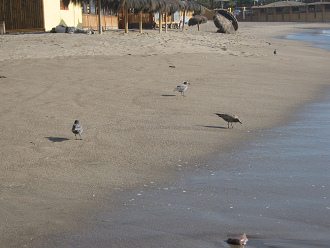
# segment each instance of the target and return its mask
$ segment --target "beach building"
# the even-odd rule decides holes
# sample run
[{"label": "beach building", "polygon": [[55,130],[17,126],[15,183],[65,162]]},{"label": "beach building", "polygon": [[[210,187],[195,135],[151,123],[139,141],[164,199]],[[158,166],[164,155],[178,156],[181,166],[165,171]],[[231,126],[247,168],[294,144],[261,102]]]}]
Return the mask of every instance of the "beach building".
[{"label": "beach building", "polygon": [[[128,18],[128,28],[133,29],[138,29],[141,21],[142,21],[143,28],[152,28],[157,27],[159,19],[159,13],[145,12],[140,12],[133,8],[129,8],[127,12]],[[125,12],[123,7],[117,12],[106,8],[101,11],[101,23],[103,30],[116,29],[120,28],[121,29],[125,29]],[[89,4],[83,4],[83,20],[82,24],[83,28],[91,28],[97,31],[98,27],[98,10],[96,5],[95,7],[95,1],[91,0]],[[183,11],[177,11],[171,15],[167,15],[163,14],[162,18],[164,24],[166,18],[169,26],[174,26],[179,24],[182,19]],[[193,12],[191,11],[186,11],[188,18],[192,16]]]},{"label": "beach building", "polygon": [[80,5],[71,3],[68,5],[64,4],[63,0],[35,0],[31,1],[23,0],[0,0],[0,20],[5,22],[6,29],[8,32],[27,31],[50,31],[54,27],[61,24],[68,26],[81,27],[82,25],[82,11]]},{"label": "beach building", "polygon": [[[95,30],[99,29],[98,28],[98,7],[95,0],[90,0],[89,3],[84,3],[82,7],[82,27],[85,28],[89,28]],[[119,19],[118,13],[115,12],[110,9],[104,8],[101,11],[101,25],[103,30],[118,29],[119,23],[118,25]]]},{"label": "beach building", "polygon": [[[133,29],[139,28],[139,24],[141,19],[142,21],[143,28],[153,28],[154,26],[154,14],[152,13],[146,13],[142,12],[142,13],[134,11],[134,9],[128,11],[128,28]],[[125,12],[122,8],[118,15],[118,27],[122,29],[126,28],[125,27]]]},{"label": "beach building", "polygon": [[[87,28],[97,30],[99,17],[98,16],[99,10],[95,0],[91,0],[87,3],[79,4],[75,4],[71,2],[67,0],[36,0],[32,1],[24,0],[0,0],[0,23],[5,22],[5,27],[7,32],[49,31],[53,28],[59,25],[82,28]],[[132,8],[127,9],[128,23],[128,28],[139,28],[140,22],[144,28],[151,28],[158,27],[159,23],[159,13],[147,12],[139,12]],[[103,30],[125,28],[125,12],[123,7],[118,12],[106,6],[101,9],[101,25]],[[166,22],[169,28],[178,27],[184,22],[187,23],[195,11],[187,7],[186,11],[178,10],[171,14],[161,14],[163,26]],[[69,4],[65,4],[65,2],[70,2]]]},{"label": "beach building", "polygon": [[[194,12],[195,11],[191,11],[187,10],[185,14],[184,14],[182,10],[179,10],[170,15],[161,14],[163,26],[166,22],[170,28],[176,28],[182,25],[183,22],[185,22],[185,24],[188,24],[189,19],[193,16]],[[158,12],[154,14],[154,20],[156,24],[156,27],[158,27],[159,19],[159,14]]]},{"label": "beach building", "polygon": [[258,6],[254,6],[247,12],[241,14],[238,18],[241,21],[248,21],[271,22],[330,22],[330,2],[315,2],[305,3],[293,1],[280,1],[264,5]]}]

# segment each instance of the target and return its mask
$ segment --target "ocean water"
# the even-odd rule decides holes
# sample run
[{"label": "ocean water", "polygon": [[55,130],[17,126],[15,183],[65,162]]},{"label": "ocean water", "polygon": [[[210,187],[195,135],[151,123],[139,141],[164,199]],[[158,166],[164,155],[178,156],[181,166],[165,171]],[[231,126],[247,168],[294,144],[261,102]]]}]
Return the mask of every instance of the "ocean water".
[{"label": "ocean water", "polygon": [[[121,208],[106,210],[93,217],[93,222],[87,227],[75,233],[67,233],[53,236],[39,242],[35,247],[102,247],[149,248],[153,247],[176,248],[209,248],[230,247],[225,241],[229,236],[245,232],[249,239],[246,248],[303,248],[330,247],[330,104],[330,88],[327,88],[323,98],[301,108],[298,112],[293,114],[292,119],[288,124],[272,129],[255,132],[255,139],[243,145],[237,150],[230,153],[220,154],[206,163],[190,165],[190,169],[184,169],[182,165],[185,161],[178,162],[177,169],[178,179],[172,182],[160,184],[151,181],[141,188],[133,191],[121,192],[113,196]],[[316,38],[318,43],[320,30],[316,30]],[[224,129],[223,132],[232,132],[236,129]]]},{"label": "ocean water", "polygon": [[286,35],[285,38],[288,39],[303,41],[311,43],[312,45],[320,48],[325,49],[330,51],[330,29],[306,29],[304,32],[291,34]]}]

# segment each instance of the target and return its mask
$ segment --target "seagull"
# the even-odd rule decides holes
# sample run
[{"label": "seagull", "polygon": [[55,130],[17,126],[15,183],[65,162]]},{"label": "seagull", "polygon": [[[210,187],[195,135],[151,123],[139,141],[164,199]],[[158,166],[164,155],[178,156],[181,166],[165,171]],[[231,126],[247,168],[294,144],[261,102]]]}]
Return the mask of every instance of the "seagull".
[{"label": "seagull", "polygon": [[277,54],[277,50],[275,49],[273,53],[274,53],[275,56]]},{"label": "seagull", "polygon": [[176,91],[180,92],[182,96],[184,96],[184,92],[187,91],[188,87],[189,84],[190,86],[190,83],[186,81],[184,82],[177,86],[175,86],[177,87],[173,90]]},{"label": "seagull", "polygon": [[75,120],[73,125],[72,127],[72,131],[75,135],[76,139],[77,139],[76,135],[78,134],[80,136],[80,140],[81,138],[82,140],[81,135],[83,131],[83,129],[81,125],[80,124],[79,120]]},{"label": "seagull", "polygon": [[246,244],[248,240],[248,239],[245,233],[243,233],[243,234],[236,237],[230,238],[227,239],[227,243],[233,245],[237,245],[242,246],[246,245]]},{"label": "seagull", "polygon": [[229,127],[229,123],[230,123],[232,128],[233,128],[233,124],[234,122],[238,122],[242,124],[242,123],[238,117],[239,116],[227,114],[214,113],[218,116],[224,120],[228,123],[228,129]]}]

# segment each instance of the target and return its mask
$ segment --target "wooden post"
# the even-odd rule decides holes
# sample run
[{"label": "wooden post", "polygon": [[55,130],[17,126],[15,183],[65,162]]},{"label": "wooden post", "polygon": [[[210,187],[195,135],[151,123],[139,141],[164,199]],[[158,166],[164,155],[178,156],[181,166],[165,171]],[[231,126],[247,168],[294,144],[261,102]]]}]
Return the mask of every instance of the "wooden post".
[{"label": "wooden post", "polygon": [[99,34],[102,34],[102,29],[101,14],[101,0],[98,0],[98,24]]},{"label": "wooden post", "polygon": [[5,21],[1,21],[0,24],[0,35],[2,35],[6,34],[5,23]]},{"label": "wooden post", "polygon": [[168,25],[167,18],[168,16],[166,11],[165,13],[165,33],[167,33],[168,29]]},{"label": "wooden post", "polygon": [[125,4],[125,8],[124,6],[125,10],[125,33],[128,33],[128,8],[126,2]]},{"label": "wooden post", "polygon": [[292,6],[290,6],[289,9],[289,21],[292,21],[292,12],[293,14]]},{"label": "wooden post", "polygon": [[183,17],[182,30],[184,30],[185,20],[186,13],[186,9],[184,9]]},{"label": "wooden post", "polygon": [[175,13],[170,13],[170,27],[172,30],[173,26],[173,18],[174,20],[173,15]]},{"label": "wooden post", "polygon": [[143,31],[142,28],[143,30],[142,20],[143,22],[142,18],[143,20],[142,16],[143,18],[143,13],[144,12],[140,11],[139,16],[140,17],[139,20],[140,18],[139,23],[139,27],[140,33],[143,33]]},{"label": "wooden post", "polygon": [[93,3],[93,0],[89,0],[89,14],[92,14],[92,11],[91,11]]},{"label": "wooden post", "polygon": [[81,3],[83,4],[83,13],[86,14],[87,12],[87,3],[83,2],[85,3]]},{"label": "wooden post", "polygon": [[159,33],[163,32],[162,31],[162,13],[163,12],[159,11]]}]

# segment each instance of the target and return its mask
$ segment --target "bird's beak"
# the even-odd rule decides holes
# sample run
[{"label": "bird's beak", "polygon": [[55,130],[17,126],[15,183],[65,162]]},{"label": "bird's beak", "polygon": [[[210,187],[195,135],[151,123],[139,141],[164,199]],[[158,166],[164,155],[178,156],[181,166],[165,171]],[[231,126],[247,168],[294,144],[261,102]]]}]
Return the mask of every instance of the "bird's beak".
[{"label": "bird's beak", "polygon": [[242,123],[239,119],[239,123],[242,124]]}]

